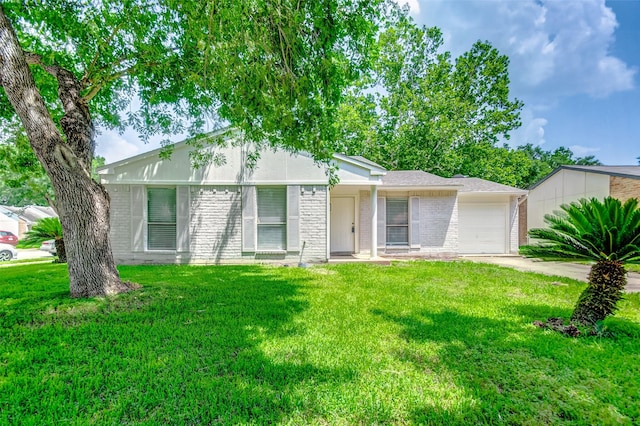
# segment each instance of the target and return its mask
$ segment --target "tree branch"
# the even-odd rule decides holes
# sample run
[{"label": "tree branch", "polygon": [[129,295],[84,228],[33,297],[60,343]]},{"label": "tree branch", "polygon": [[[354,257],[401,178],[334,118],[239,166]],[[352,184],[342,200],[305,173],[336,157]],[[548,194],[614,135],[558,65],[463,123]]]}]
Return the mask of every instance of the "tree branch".
[{"label": "tree branch", "polygon": [[[91,62],[85,71],[85,73],[80,81],[84,84],[86,84],[88,80],[90,74],[97,61],[100,56],[100,48],[99,46]],[[108,45],[114,39],[116,35],[123,26],[124,25],[124,21],[115,27],[109,36],[101,46]]]},{"label": "tree branch", "polygon": [[32,52],[23,52],[26,63],[40,66],[58,81],[58,97],[62,103],[65,113],[60,122],[70,148],[83,164],[86,171],[90,170],[95,148],[94,129],[86,100],[81,95],[83,85],[72,72],[56,64],[50,65],[43,63],[41,56]]},{"label": "tree branch", "polygon": [[105,85],[110,82],[118,79],[126,75],[131,75],[137,66],[133,65],[120,71],[112,74],[104,78],[99,82],[92,86],[88,86],[89,90],[82,98],[87,102],[94,98]]},{"label": "tree branch", "polygon": [[31,145],[36,155],[46,168],[48,167],[47,156],[57,144],[63,142],[40,93],[37,89],[33,76],[28,66],[27,59],[20,45],[11,23],[4,13],[2,6],[0,4],[0,77],[4,89],[10,102],[23,125],[28,136]]}]

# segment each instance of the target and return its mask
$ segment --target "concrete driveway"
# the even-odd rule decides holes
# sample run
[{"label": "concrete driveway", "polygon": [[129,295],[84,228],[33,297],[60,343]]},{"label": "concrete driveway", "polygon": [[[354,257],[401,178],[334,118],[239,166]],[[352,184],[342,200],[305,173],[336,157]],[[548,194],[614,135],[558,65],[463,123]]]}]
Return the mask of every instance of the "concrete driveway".
[{"label": "concrete driveway", "polygon": [[53,257],[50,253],[46,252],[36,249],[18,249],[18,260],[30,259],[39,258],[49,259],[53,259]]},{"label": "concrete driveway", "polygon": [[[567,277],[585,282],[588,280],[588,276],[590,269],[590,265],[566,262],[547,262],[525,258],[518,256],[508,256],[463,256],[462,259],[475,262],[494,264],[507,267],[526,272],[534,272],[541,273],[546,275]],[[627,277],[628,282],[625,291],[631,293],[636,292],[640,292],[640,274],[636,273],[630,272]]]}]

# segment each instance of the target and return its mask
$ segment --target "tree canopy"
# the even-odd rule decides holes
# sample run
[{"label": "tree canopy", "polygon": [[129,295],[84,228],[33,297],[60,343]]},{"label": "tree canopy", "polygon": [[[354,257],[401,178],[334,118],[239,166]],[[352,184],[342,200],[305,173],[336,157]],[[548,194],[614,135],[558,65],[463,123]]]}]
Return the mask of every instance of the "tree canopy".
[{"label": "tree canopy", "polygon": [[[109,233],[109,197],[99,183],[92,180],[90,171],[95,152],[95,124],[113,127],[133,126],[143,137],[155,133],[174,134],[187,129],[193,134],[222,122],[240,129],[253,142],[309,152],[322,161],[333,153],[329,142],[335,139],[336,108],[346,88],[370,67],[368,56],[387,6],[383,0],[298,0],[268,1],[100,0],[85,2],[66,0],[47,0],[36,2],[13,2],[0,4],[0,84],[5,90],[0,96],[0,118],[4,124],[21,123],[33,151],[50,178],[65,237],[73,296],[86,296],[115,293],[133,288],[120,280],[111,252]],[[202,139],[192,138],[194,144],[202,143]]]},{"label": "tree canopy", "polygon": [[486,42],[479,41],[454,61],[450,53],[442,50],[443,40],[441,31],[436,28],[418,27],[403,11],[397,11],[395,24],[388,27],[380,36],[377,43],[373,74],[364,77],[353,87],[340,107],[339,124],[340,136],[335,145],[337,151],[352,154],[362,155],[392,170],[422,170],[447,177],[460,174],[478,177],[526,189],[561,164],[600,164],[594,157],[576,158],[570,150],[563,147],[550,151],[531,145],[513,148],[503,142],[510,138],[510,132],[520,126],[521,100],[510,100],[509,91],[508,58]]},{"label": "tree canopy", "polygon": [[[156,133],[170,135],[190,130],[195,134],[205,128],[227,123],[240,128],[253,140],[280,144],[288,148],[303,149],[325,158],[330,154],[323,143],[333,138],[335,107],[345,87],[367,67],[367,52],[372,44],[382,12],[382,1],[346,0],[255,2],[220,1],[134,0],[81,2],[53,0],[49,1],[8,3],[2,6],[17,34],[41,93],[53,117],[59,120],[64,112],[58,93],[58,84],[47,68],[53,66],[67,69],[78,79],[80,94],[87,103],[95,124],[119,128],[132,125],[144,138]],[[4,118],[13,117],[13,109],[2,94],[0,98],[1,113]],[[132,103],[140,108],[128,108]]]},{"label": "tree canopy", "polygon": [[509,132],[520,125],[519,113],[523,103],[509,98],[508,58],[500,53],[487,42],[476,42],[469,51],[453,61],[450,54],[442,51],[443,39],[439,28],[419,28],[407,15],[400,15],[397,23],[382,33],[378,41],[374,75],[361,81],[341,109],[341,144],[337,150],[348,152],[357,151],[391,169],[419,169],[445,176],[453,175],[465,161],[470,146],[493,146],[502,138],[509,138]]}]

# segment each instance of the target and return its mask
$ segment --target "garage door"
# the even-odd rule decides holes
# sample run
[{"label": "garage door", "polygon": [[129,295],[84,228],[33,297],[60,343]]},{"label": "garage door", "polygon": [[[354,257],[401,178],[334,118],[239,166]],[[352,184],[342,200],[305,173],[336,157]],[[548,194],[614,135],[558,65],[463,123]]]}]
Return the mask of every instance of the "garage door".
[{"label": "garage door", "polygon": [[497,254],[506,253],[507,221],[507,211],[505,203],[459,203],[459,249],[461,254]]}]

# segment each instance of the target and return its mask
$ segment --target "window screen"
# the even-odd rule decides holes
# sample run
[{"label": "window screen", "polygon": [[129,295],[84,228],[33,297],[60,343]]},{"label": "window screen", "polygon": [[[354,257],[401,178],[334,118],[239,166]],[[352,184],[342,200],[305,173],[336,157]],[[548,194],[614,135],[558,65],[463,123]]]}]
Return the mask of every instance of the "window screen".
[{"label": "window screen", "polygon": [[408,211],[408,199],[404,198],[386,198],[386,217],[387,221],[386,232],[386,244],[391,246],[396,245],[401,245],[405,246],[409,244],[408,233],[408,222],[409,218]]},{"label": "window screen", "polygon": [[257,208],[258,212],[257,231],[257,250],[286,250],[286,187],[259,187],[257,190]]},{"label": "window screen", "polygon": [[147,242],[149,250],[176,250],[176,188],[150,188],[147,192],[147,201],[148,225]]}]

